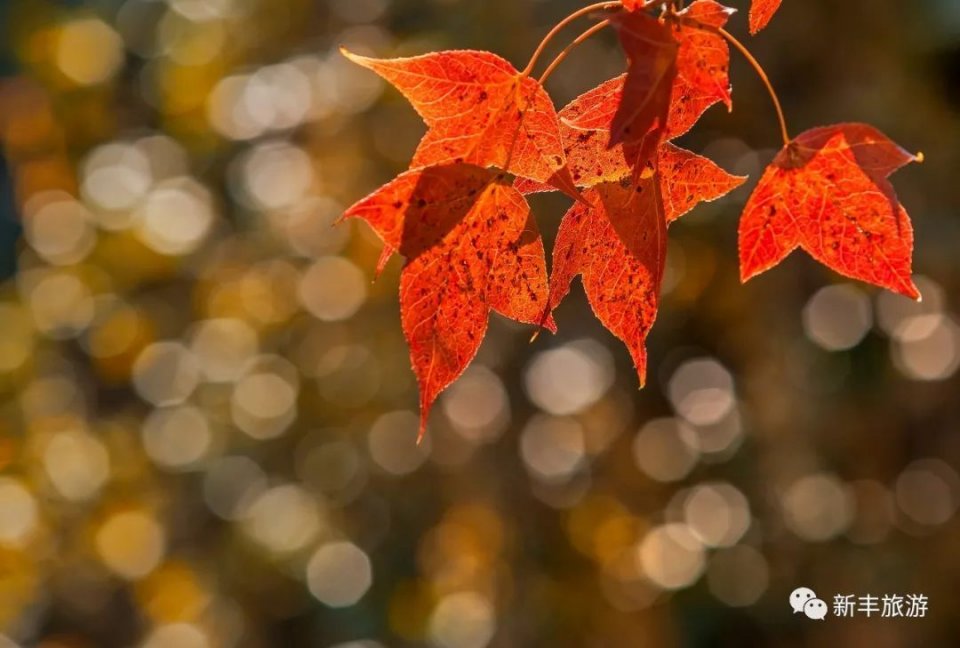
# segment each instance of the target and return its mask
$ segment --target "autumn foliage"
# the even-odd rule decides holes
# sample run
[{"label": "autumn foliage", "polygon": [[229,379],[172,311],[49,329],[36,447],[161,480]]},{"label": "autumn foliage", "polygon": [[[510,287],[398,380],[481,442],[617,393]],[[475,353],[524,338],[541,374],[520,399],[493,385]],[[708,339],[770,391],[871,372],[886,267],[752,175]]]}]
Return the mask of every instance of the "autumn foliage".
[{"label": "autumn foliage", "polygon": [[[552,30],[523,71],[490,52],[448,51],[401,59],[374,59],[344,51],[345,56],[385,78],[409,100],[428,127],[408,171],[348,209],[343,217],[365,219],[385,242],[381,265],[396,251],[406,258],[400,281],[401,320],[420,388],[421,436],[433,401],[469,365],[484,338],[490,309],[515,320],[554,330],[553,312],[569,292],[573,279],[580,275],[593,312],[608,329],[628,346],[642,385],[646,370],[645,340],[656,319],[665,264],[668,225],[701,202],[720,198],[747,180],[728,173],[708,159],[670,143],[692,128],[706,110],[718,102],[732,110],[729,64],[731,44],[748,58],[772,92],[785,145],[765,172],[744,210],[739,229],[741,274],[745,281],[775,266],[798,247],[837,272],[913,298],[920,298],[911,278],[912,228],[887,176],[915,159],[870,125],[846,124],[817,128],[790,139],[775,92],[755,59],[725,28],[734,11],[712,0],[696,0],[687,6],[675,0],[600,2],[577,11]],[[625,57],[625,74],[597,86],[557,112],[542,83],[577,44],[604,28],[616,29]],[[575,200],[558,230],[549,279],[542,239],[524,195],[558,189]],[[600,20],[563,50],[538,81],[531,75],[547,43],[572,21],[585,16]],[[780,5],[780,0],[753,0],[748,17],[752,34],[764,29]]]}]

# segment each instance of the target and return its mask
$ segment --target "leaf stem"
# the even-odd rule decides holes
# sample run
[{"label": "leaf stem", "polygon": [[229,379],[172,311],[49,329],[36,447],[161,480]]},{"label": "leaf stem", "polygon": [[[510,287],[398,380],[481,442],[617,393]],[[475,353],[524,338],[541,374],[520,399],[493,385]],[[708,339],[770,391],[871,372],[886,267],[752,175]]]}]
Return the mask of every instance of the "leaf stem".
[{"label": "leaf stem", "polygon": [[788,146],[791,141],[781,103],[775,90],[770,80],[765,71],[759,62],[742,43],[731,34],[721,27],[716,27],[699,23],[700,27],[717,33],[724,38],[740,52],[757,73],[764,84],[773,102],[778,118],[784,145]]},{"label": "leaf stem", "polygon": [[[538,46],[527,66],[522,72],[521,76],[530,76],[550,41],[567,26],[579,18],[596,11],[618,8],[622,7],[622,0],[612,0],[603,2],[598,2],[579,9],[562,20],[550,30]],[[650,0],[643,6],[644,10],[652,9],[676,0]]]},{"label": "leaf stem", "polygon": [[556,69],[576,47],[611,24],[611,19],[605,19],[585,31],[560,52],[543,73],[539,79],[539,83],[543,84]]},{"label": "leaf stem", "polygon": [[568,25],[583,16],[599,10],[612,9],[622,6],[621,0],[615,1],[600,2],[589,5],[578,10],[568,16],[561,21],[546,35],[537,48],[528,64],[521,74],[528,77],[533,71],[537,62],[543,53],[550,41]]}]

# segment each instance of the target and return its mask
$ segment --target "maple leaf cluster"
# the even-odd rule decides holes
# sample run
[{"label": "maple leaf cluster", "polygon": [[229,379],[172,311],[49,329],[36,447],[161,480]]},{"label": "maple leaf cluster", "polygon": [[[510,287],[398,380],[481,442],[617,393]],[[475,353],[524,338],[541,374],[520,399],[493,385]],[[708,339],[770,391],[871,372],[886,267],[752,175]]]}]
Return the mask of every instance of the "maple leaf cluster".
[{"label": "maple leaf cluster", "polygon": [[[469,366],[485,336],[490,309],[512,319],[556,330],[552,315],[579,274],[595,316],[629,348],[642,385],[647,365],[645,341],[658,312],[669,224],[702,202],[717,199],[741,185],[747,178],[732,175],[706,158],[671,143],[691,129],[709,107],[719,103],[732,108],[726,24],[734,11],[713,0],[697,0],[681,10],[671,2],[625,0],[602,7],[615,10],[606,20],[616,29],[626,60],[626,72],[577,98],[558,113],[542,84],[492,52],[444,51],[411,58],[374,59],[343,51],[348,58],[382,76],[410,101],[428,127],[407,171],[348,209],[343,217],[365,219],[385,242],[381,268],[395,251],[406,257],[400,280],[401,321],[420,389],[421,436],[433,401]],[[746,206],[740,224],[741,275],[744,281],[776,265],[798,246],[837,272],[918,298],[911,276],[912,230],[887,178],[893,171],[916,158],[867,125],[845,124],[811,130],[789,141],[764,174]],[[561,190],[575,201],[559,226],[549,280],[542,238],[524,195],[532,192]],[[781,0],[753,0],[749,18],[753,34],[765,27]]]}]

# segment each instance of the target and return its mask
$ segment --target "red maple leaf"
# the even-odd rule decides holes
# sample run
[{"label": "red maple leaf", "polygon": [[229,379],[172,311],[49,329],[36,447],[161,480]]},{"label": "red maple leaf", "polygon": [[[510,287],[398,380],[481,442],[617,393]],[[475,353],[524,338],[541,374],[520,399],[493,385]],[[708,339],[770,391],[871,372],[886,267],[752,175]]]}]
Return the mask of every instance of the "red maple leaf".
[{"label": "red maple leaf", "polygon": [[397,88],[411,103],[429,128],[413,157],[410,168],[415,168],[459,162],[485,167],[495,167],[524,178],[549,183],[577,198],[579,196],[569,180],[561,143],[557,114],[550,98],[539,82],[521,74],[507,61],[492,53],[480,51],[445,51],[409,58],[377,59],[361,56],[342,50],[350,60],[375,72]]},{"label": "red maple leaf", "polygon": [[[645,154],[646,142],[634,143],[625,142],[610,148],[606,147],[609,138],[605,130],[582,130],[570,126],[579,116],[594,110],[594,106],[604,106],[608,117],[612,117],[613,111],[605,98],[617,93],[616,88],[622,88],[622,77],[607,82],[577,98],[560,111],[561,129],[569,168],[573,179],[578,187],[587,188],[606,182],[618,182],[626,178],[649,176],[657,166],[661,171],[661,185],[665,202],[665,214],[669,222],[690,210],[699,202],[719,198],[742,184],[747,178],[731,175],[706,158],[667,143],[659,145],[656,160],[647,160]],[[529,193],[552,190],[550,186],[521,179],[515,184],[522,193]],[[689,111],[672,112],[668,124],[672,124],[675,114],[683,128],[688,128]],[[668,138],[674,133],[668,128]],[[706,4],[716,4],[707,0]]]},{"label": "red maple leaf", "polygon": [[[665,117],[647,114],[641,118],[648,129],[643,136],[626,138],[612,146],[618,117],[631,100],[627,92],[627,84],[634,83],[636,95],[641,95],[641,80],[647,79],[648,106],[664,99],[656,96],[664,87],[653,87],[655,72],[652,68],[644,75],[628,73],[604,83],[574,100],[559,113],[571,175],[578,186],[583,186],[582,177],[585,171],[590,171],[589,175],[597,176],[596,169],[604,169],[605,174],[612,168],[621,166],[615,158],[626,159],[637,175],[649,174],[655,161],[654,154],[661,139],[673,139],[687,133],[710,106],[721,102],[731,109],[729,70],[729,48],[725,40],[716,33],[684,23],[682,18],[689,18],[697,23],[718,27],[725,25],[733,11],[712,0],[698,0],[680,13],[681,20],[672,20],[672,40],[676,47],[675,71],[671,76]],[[664,37],[659,21],[641,14],[641,25],[660,37]],[[608,148],[617,151],[612,157],[604,152]],[[579,131],[576,137],[571,136],[570,129]],[[665,130],[658,127],[661,121],[666,123]],[[665,46],[656,50],[660,52],[669,49]]]},{"label": "red maple leaf", "polygon": [[845,124],[813,129],[800,135],[780,152],[765,172],[744,210],[739,229],[741,277],[745,281],[777,265],[798,246],[817,260],[843,275],[877,285],[915,299],[920,297],[911,277],[913,234],[911,224],[887,177],[899,168],[920,158],[905,151],[873,127],[861,124]]},{"label": "red maple leaf", "polygon": [[[694,25],[699,24],[719,28],[725,25],[734,11],[712,0],[698,0],[678,14],[680,20],[671,20],[672,27],[645,14],[631,16],[628,23],[621,19],[620,33],[630,64],[628,73],[605,83],[583,95],[561,112],[560,118],[570,126],[583,130],[607,129],[611,134],[611,142],[640,138],[653,128],[666,110],[667,140],[686,134],[710,106],[720,102],[732,109],[729,74],[729,47],[721,35]],[[632,138],[618,136],[617,131],[623,127],[624,112],[635,111]]]},{"label": "red maple leaf", "polygon": [[668,143],[661,145],[659,152],[658,173],[661,180],[661,191],[665,216],[668,223],[672,222],[693,209],[699,203],[712,201],[724,196],[744,183],[748,177],[731,175],[707,158]]},{"label": "red maple leaf", "polygon": [[[660,178],[664,214],[668,223],[691,211],[698,203],[716,200],[743,184],[747,178],[730,174],[707,158],[668,143],[662,143],[658,151],[657,166]],[[574,145],[570,150],[570,163],[572,174],[580,188],[590,188],[600,184],[628,179],[633,176],[631,164],[624,156],[624,149],[621,145],[596,156],[580,155],[578,146]],[[525,194],[553,190],[547,185],[520,181],[516,183],[517,189]],[[580,134],[585,145],[589,143],[597,131],[585,131]]]},{"label": "red maple leaf", "polygon": [[[599,105],[607,109],[601,123],[609,123],[616,101],[605,103],[624,87],[620,77],[574,100],[560,112],[565,149],[572,176],[579,187],[591,189],[583,195],[592,205],[577,204],[567,213],[561,224],[553,256],[550,303],[553,311],[568,293],[573,278],[581,273],[586,294],[597,317],[611,332],[627,344],[643,384],[646,368],[645,340],[657,314],[666,250],[666,225],[690,210],[699,202],[716,199],[742,184],[746,178],[730,175],[708,159],[667,143],[659,144],[655,164],[646,163],[641,151],[649,142],[622,142],[609,149],[607,129],[581,130],[570,125]],[[519,180],[516,187],[526,193],[549,190],[550,186]],[[636,171],[639,165],[645,165],[643,174]],[[683,120],[689,119],[690,112],[684,112]]]},{"label": "red maple leaf", "polygon": [[[582,97],[582,110],[567,116],[568,125],[583,130],[604,130],[610,134],[607,145],[611,147],[623,142],[639,142],[653,130],[665,128],[674,78],[677,74],[677,54],[679,46],[666,22],[644,13],[621,13],[612,19],[617,28],[622,46],[627,58],[628,69],[620,87],[603,86]],[[654,141],[651,151],[657,147]]]},{"label": "red maple leaf", "polygon": [[580,274],[591,308],[604,326],[627,345],[636,366],[641,385],[645,382],[646,356],[645,340],[657,316],[666,254],[666,222],[657,186],[657,179],[654,175],[635,184],[631,180],[603,183],[586,192],[585,196],[594,206],[577,203],[570,209],[561,222],[554,250],[549,304],[551,311],[555,309],[569,292],[573,278]]},{"label": "red maple leaf", "polygon": [[[390,249],[397,250],[407,258],[399,281],[402,327],[410,348],[411,360],[420,387],[421,437],[424,433],[429,410],[439,394],[461,374],[474,357],[484,337],[490,308],[520,322],[540,323],[549,297],[542,239],[525,200],[500,173],[472,165],[454,164],[408,171],[347,210],[343,218],[361,218],[367,221]],[[546,326],[553,329],[552,319]]]},{"label": "red maple leaf", "polygon": [[729,76],[730,53],[727,41],[717,33],[693,25],[698,24],[722,29],[735,11],[712,0],[697,0],[678,14],[680,20],[674,22],[674,36],[679,44],[677,60],[677,75],[672,88],[667,138],[672,139],[684,134],[692,128],[707,109],[717,103],[722,103],[732,111],[731,86]]},{"label": "red maple leaf", "polygon": [[[747,178],[731,175],[706,158],[667,143],[660,144],[656,174],[637,179],[629,161],[624,158],[624,144],[609,150],[598,147],[603,155],[595,158],[577,155],[577,144],[588,144],[589,140],[575,139],[570,158],[572,171],[581,187],[591,188],[583,194],[590,205],[578,203],[563,218],[554,249],[550,304],[551,310],[555,309],[567,294],[573,277],[582,273],[585,290],[595,314],[608,329],[628,345],[643,384],[646,364],[645,340],[657,314],[666,242],[665,226],[692,209],[699,203],[719,198],[742,184]],[[549,186],[520,182],[516,187],[526,192],[550,190]],[[600,131],[581,131],[578,136],[595,135],[597,140],[603,139]]]},{"label": "red maple leaf", "polygon": [[750,32],[755,35],[767,26],[774,15],[780,7],[782,0],[753,0],[750,10],[749,15]]}]

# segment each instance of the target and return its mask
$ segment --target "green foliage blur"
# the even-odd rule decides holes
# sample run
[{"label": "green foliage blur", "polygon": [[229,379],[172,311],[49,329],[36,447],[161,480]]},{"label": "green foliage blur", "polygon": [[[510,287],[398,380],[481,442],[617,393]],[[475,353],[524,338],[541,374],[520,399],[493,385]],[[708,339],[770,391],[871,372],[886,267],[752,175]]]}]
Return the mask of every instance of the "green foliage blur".
[{"label": "green foliage blur", "polygon": [[[746,0],[729,28],[755,52],[782,95],[791,131],[846,121],[868,121],[927,159],[892,178],[915,224],[919,304],[844,281],[797,253],[779,268],[741,287],[737,278],[737,214],[780,140],[775,115],[761,84],[741,59],[733,56],[734,113],[714,107],[682,144],[753,180],[729,197],[702,207],[673,226],[662,310],[649,344],[651,378],[640,392],[626,350],[595,321],[579,287],[557,314],[559,333],[529,342],[531,331],[495,316],[476,363],[437,403],[428,441],[416,447],[416,390],[398,320],[398,259],[374,282],[380,243],[364,224],[333,225],[344,208],[404,169],[425,128],[399,94],[339,56],[338,46],[385,57],[454,48],[490,49],[522,67],[550,25],[586,2],[565,0],[0,0],[0,448],[0,648],[383,648],[960,646],[960,435],[958,287],[960,280],[960,5],[954,0],[790,0],[761,36],[746,36]],[[558,106],[623,70],[622,55],[608,32],[583,45],[547,83]],[[925,595],[930,607],[922,616],[835,618],[835,596]],[[792,611],[788,596],[798,587],[812,588],[832,609],[823,622]],[[549,244],[568,199],[538,195],[532,203]]]}]

